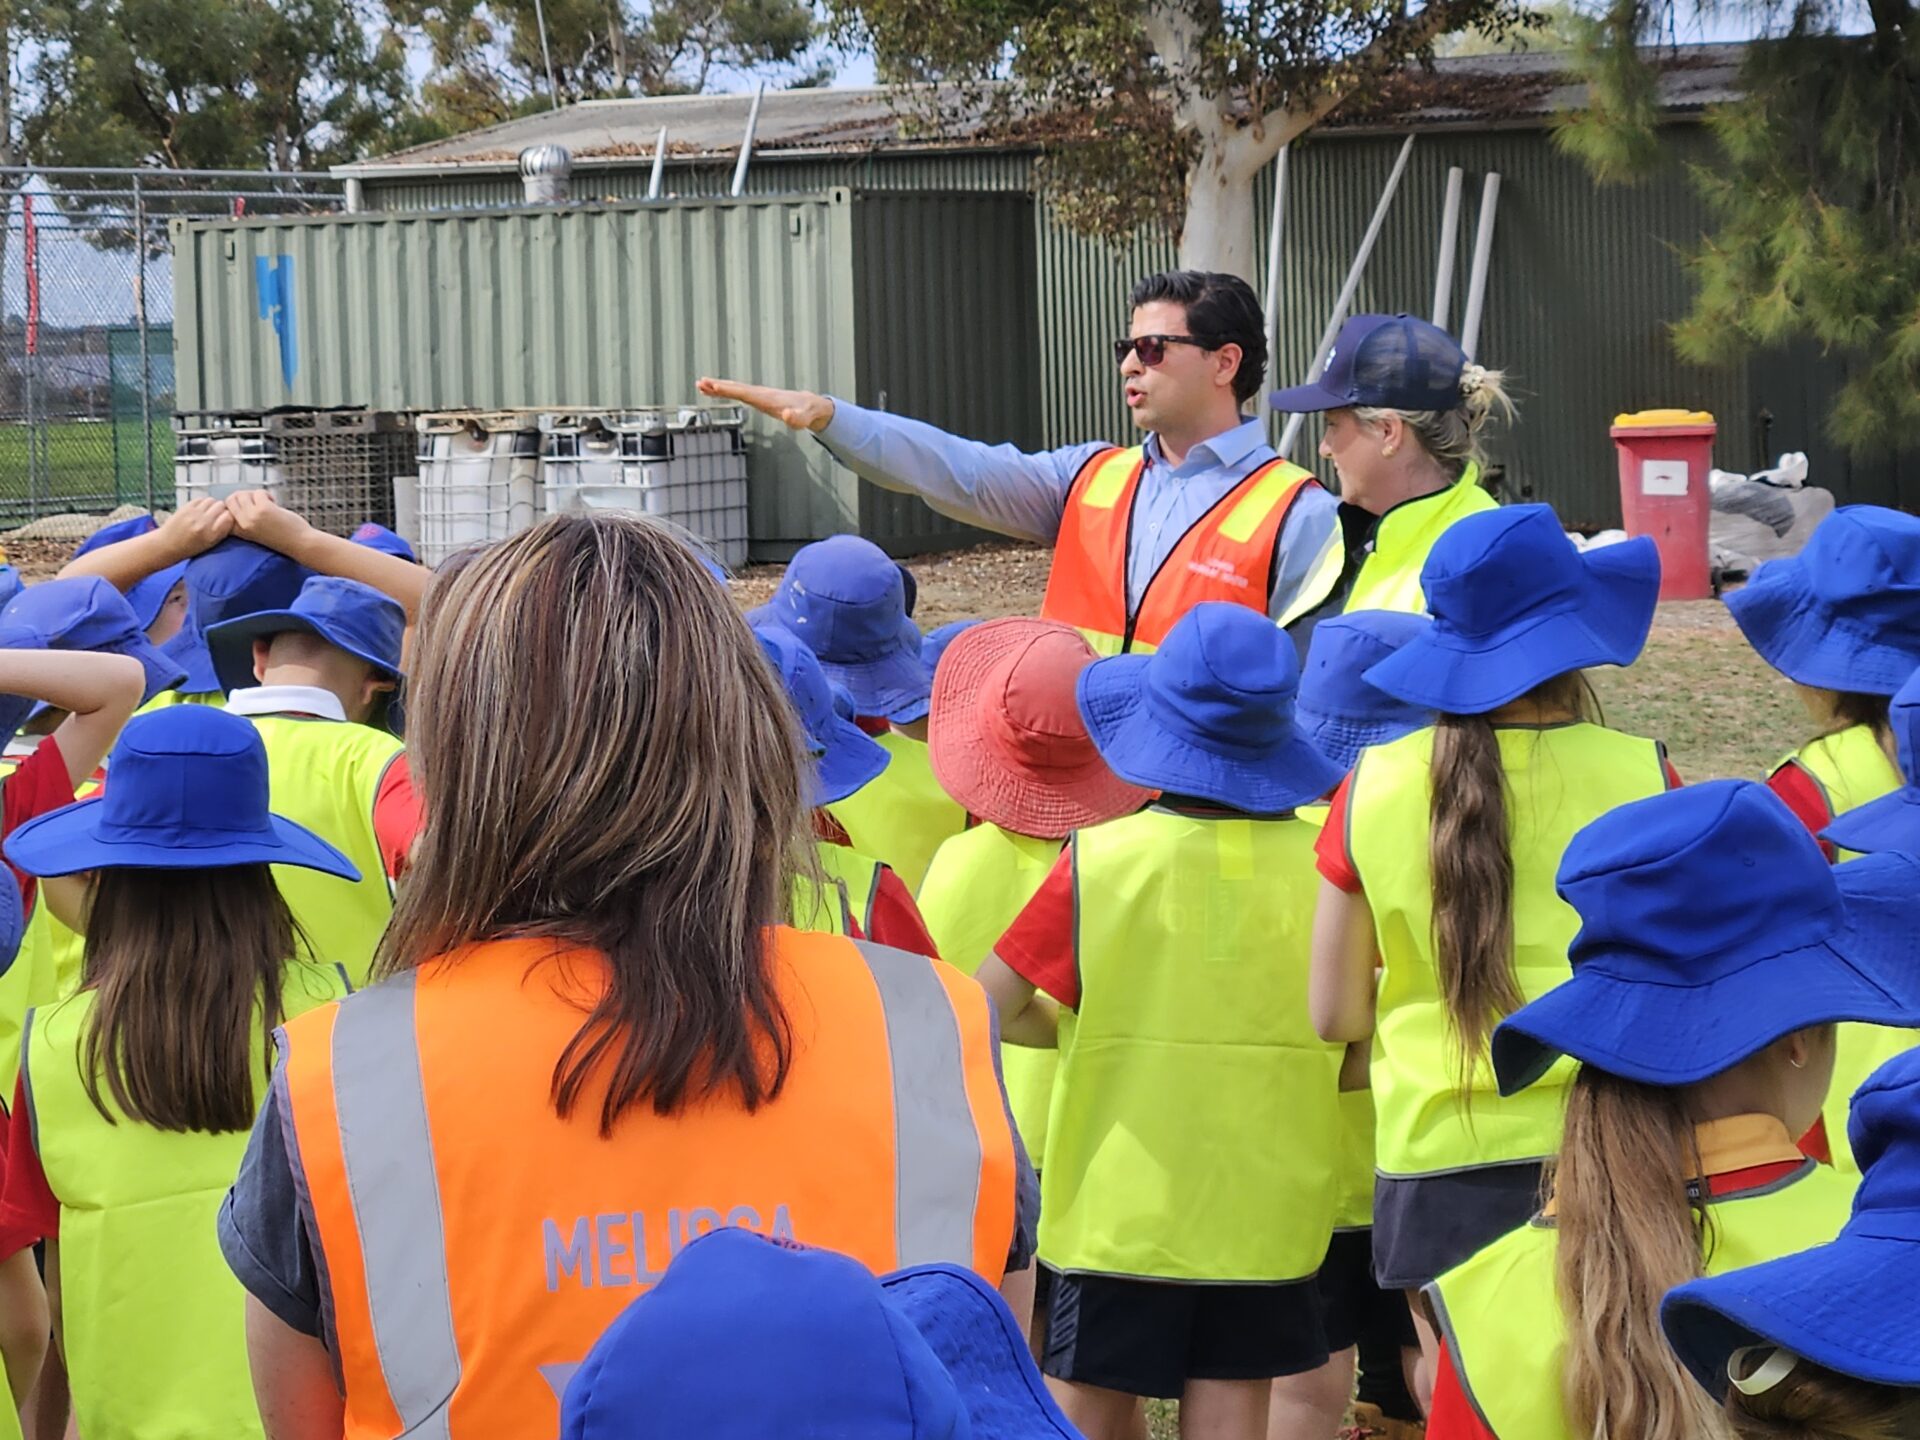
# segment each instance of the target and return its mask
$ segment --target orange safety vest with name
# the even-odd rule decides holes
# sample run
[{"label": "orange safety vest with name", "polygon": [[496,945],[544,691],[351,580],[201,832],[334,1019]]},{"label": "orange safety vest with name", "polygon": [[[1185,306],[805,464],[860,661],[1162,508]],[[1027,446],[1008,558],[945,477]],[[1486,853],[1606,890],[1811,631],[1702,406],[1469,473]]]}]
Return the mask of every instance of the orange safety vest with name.
[{"label": "orange safety vest with name", "polygon": [[977,984],[949,966],[885,947],[783,928],[772,931],[771,974],[792,1026],[794,1049],[784,1090],[753,1113],[724,1091],[665,1117],[640,1103],[602,1139],[597,1093],[562,1120],[549,1099],[554,1065],[606,984],[603,959],[538,940],[483,943],[288,1022],[282,1033],[286,1108],[332,1298],[333,1342],[345,1393],[345,1440],[392,1436],[537,1440],[557,1436],[564,1387],[603,1330],[691,1239],[729,1225],[845,1252],[878,1272],[934,1261],[966,1265],[998,1283],[1015,1230],[1015,1148],[995,1070],[988,1000]]},{"label": "orange safety vest with name", "polygon": [[1137,612],[1127,605],[1127,561],[1132,514],[1146,461],[1143,448],[1103,450],[1084,465],[1069,489],[1040,616],[1075,626],[1100,655],[1155,650],[1178,620],[1201,601],[1228,601],[1266,612],[1273,580],[1273,562],[1280,530],[1300,489],[1317,481],[1308,471],[1278,458],[1255,470],[1218,501],[1181,537],[1145,588]]}]

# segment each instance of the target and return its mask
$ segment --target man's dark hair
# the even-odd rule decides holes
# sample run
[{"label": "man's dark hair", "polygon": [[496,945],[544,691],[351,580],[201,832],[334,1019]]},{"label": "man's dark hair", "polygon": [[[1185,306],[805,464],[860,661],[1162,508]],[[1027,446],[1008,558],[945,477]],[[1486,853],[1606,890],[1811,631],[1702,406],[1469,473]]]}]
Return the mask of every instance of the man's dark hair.
[{"label": "man's dark hair", "polygon": [[1242,357],[1232,385],[1236,398],[1243,406],[1259,392],[1267,368],[1268,352],[1264,314],[1254,291],[1244,280],[1232,274],[1181,270],[1153,274],[1136,283],[1129,302],[1133,309],[1155,302],[1172,302],[1186,307],[1188,333],[1216,348],[1231,343],[1240,346]]}]

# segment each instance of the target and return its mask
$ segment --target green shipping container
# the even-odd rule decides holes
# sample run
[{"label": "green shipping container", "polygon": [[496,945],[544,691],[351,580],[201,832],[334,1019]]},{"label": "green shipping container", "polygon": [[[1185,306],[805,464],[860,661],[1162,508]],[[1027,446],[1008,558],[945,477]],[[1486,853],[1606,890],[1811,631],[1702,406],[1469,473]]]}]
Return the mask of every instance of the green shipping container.
[{"label": "green shipping container", "polygon": [[[177,405],[183,412],[363,406],[396,412],[523,408],[585,410],[696,403],[698,375],[732,375],[829,393],[917,417],[984,440],[1034,447],[1043,439],[1034,202],[1027,194],[834,190],[806,195],[454,212],[174,223]],[[780,560],[811,539],[853,528],[900,555],[967,543],[981,536],[912,500],[860,483],[817,444],[756,416],[749,428],[753,555]]]}]

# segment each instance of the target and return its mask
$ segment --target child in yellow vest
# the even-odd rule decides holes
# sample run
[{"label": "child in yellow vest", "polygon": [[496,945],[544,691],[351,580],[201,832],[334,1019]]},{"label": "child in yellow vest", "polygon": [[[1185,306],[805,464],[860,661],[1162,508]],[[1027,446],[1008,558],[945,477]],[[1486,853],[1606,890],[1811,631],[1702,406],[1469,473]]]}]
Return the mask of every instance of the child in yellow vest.
[{"label": "child in yellow vest", "polygon": [[[1419,1357],[1418,1335],[1404,1295],[1378,1287],[1372,1273],[1372,1215],[1375,1166],[1373,1096],[1367,1087],[1371,1045],[1351,1045],[1343,1066],[1341,1103],[1346,1160],[1333,1240],[1319,1276],[1332,1359],[1324,1373],[1275,1382],[1273,1440],[1295,1440],[1296,1429],[1281,1427],[1303,1389],[1313,1388],[1312,1404],[1353,1396],[1353,1417],[1358,1430],[1391,1440],[1417,1435],[1423,1414],[1411,1393]],[[1342,770],[1350,772],[1366,748],[1392,741],[1432,723],[1428,709],[1394,699],[1366,682],[1363,673],[1429,627],[1426,616],[1399,611],[1357,610],[1322,620],[1314,627],[1302,671],[1295,721],[1310,741]],[[1324,824],[1327,806],[1311,806],[1300,812],[1309,823]]]},{"label": "child in yellow vest", "polygon": [[[1153,795],[1118,778],[1101,758],[1076,707],[1077,678],[1096,654],[1073,627],[1042,619],[1006,618],[972,626],[952,638],[936,670],[930,710],[929,750],[934,772],[943,789],[977,819],[975,825],[944,842],[932,861],[918,900],[942,959],[973,973],[1055,866],[1069,834],[1140,810]],[[1001,1062],[1014,1117],[1035,1168],[1044,1172],[1044,1151],[1058,1051],[1003,1045]],[[1008,1300],[1023,1322],[1033,1304],[1045,1308],[1047,1280],[1030,1271],[1037,1288],[1032,1298],[1015,1290]]]},{"label": "child in yellow vest", "polygon": [[1920,665],[1920,519],[1875,505],[1843,506],[1824,518],[1799,554],[1763,563],[1748,584],[1726,596],[1727,607],[1758,654],[1796,686],[1816,728],[1816,735],[1776,767],[1767,782],[1812,831],[1819,832],[1832,818],[1900,787],[1888,718],[1888,699]]},{"label": "child in yellow vest", "polygon": [[813,775],[817,857],[821,875],[797,879],[792,922],[798,928],[841,934],[931,956],[938,954],[912,895],[889,866],[851,847],[824,808],[872,782],[889,765],[889,753],[836,709],[836,696],[816,657],[804,644],[776,625],[755,626],[755,633],[795,711],[815,759]]},{"label": "child in yellow vest", "polygon": [[4,1205],[8,1217],[35,1216],[47,1241],[48,1286],[81,1434],[137,1440],[263,1435],[246,1363],[243,1293],[220,1258],[214,1221],[239,1165],[270,1072],[268,1037],[281,1020],[342,995],[349,988],[339,968],[295,959],[295,923],[273,880],[273,868],[297,866],[351,879],[353,863],[322,839],[268,810],[267,753],[250,724],[209,707],[180,706],[132,721],[114,750],[106,792],[24,825],[5,841],[8,861],[74,892],[88,942],[81,991],[30,1015],[17,1104],[28,1123],[14,1128]]},{"label": "child in yellow vest", "polygon": [[[5,830],[72,802],[76,789],[91,785],[112,741],[138,705],[178,682],[183,671],[146,638],[126,600],[104,579],[82,577],[45,582],[26,589],[0,610],[0,695],[0,733],[11,738],[30,714],[36,717],[47,738],[8,745],[3,788]],[[28,919],[26,936],[17,959],[0,977],[0,1083],[10,1084],[17,1066],[21,1031],[27,1009],[63,994],[53,939],[57,928],[32,876],[14,871]]]},{"label": "child in yellow vest", "polygon": [[1853,1097],[1853,1149],[1865,1157],[1864,1177],[1851,1214],[1837,1239],[1795,1254],[1688,1282],[1669,1292],[1661,1307],[1662,1326],[1680,1361],[1710,1395],[1723,1399],[1735,1432],[1744,1440],[1772,1440],[1785,1434],[1831,1440],[1876,1440],[1920,1434],[1920,1225],[1920,1052],[1908,1052],[1886,1063]]},{"label": "child in yellow vest", "polygon": [[827,808],[856,849],[888,864],[916,893],[939,844],[968,824],[965,811],[941,789],[932,772],[926,744],[926,711],[933,675],[923,656],[921,634],[908,616],[902,570],[875,545],[855,535],[835,535],[797,551],[770,602],[748,616],[756,624],[771,622],[796,636],[816,654],[830,679],[851,694],[860,722],[892,756],[890,764],[875,781]]},{"label": "child in yellow vest", "polygon": [[[19,1410],[33,1390],[47,1351],[51,1317],[32,1248],[41,1238],[33,1226],[10,1223],[0,1207],[0,1373],[4,1373],[5,1391],[0,1396],[0,1440],[21,1440]],[[18,962],[26,927],[24,906],[17,885],[0,882],[0,968],[11,969]],[[0,1175],[4,1175],[10,1117],[0,1107]]]},{"label": "child in yellow vest", "polygon": [[[1920,855],[1920,670],[1892,697],[1887,722],[1894,739],[1903,781],[1901,788],[1837,816],[1819,835],[1823,843],[1851,856],[1892,851]],[[1857,1178],[1860,1170],[1849,1142],[1848,1106],[1855,1090],[1888,1059],[1914,1046],[1920,1035],[1904,1029],[1847,1024],[1839,1029],[1834,1083],[1815,1135],[1803,1140],[1803,1149],[1829,1159],[1844,1173]]]},{"label": "child in yellow vest", "polygon": [[[1580,554],[1548,507],[1532,504],[1463,517],[1438,539],[1421,574],[1433,624],[1366,672],[1366,680],[1392,697],[1436,712],[1436,724],[1366,750],[1336,796],[1318,848],[1323,883],[1314,932],[1313,1014],[1321,1036],[1348,1044],[1371,1039],[1376,1161],[1372,1262],[1379,1286],[1414,1292],[1534,1212],[1542,1165],[1559,1145],[1560,1105],[1570,1066],[1515,1100],[1497,1095],[1484,1051],[1495,1021],[1564,980],[1575,915],[1553,892],[1553,875],[1567,843],[1582,826],[1614,806],[1664,790],[1672,780],[1659,745],[1596,724],[1583,666],[1632,663],[1648,636],[1659,585],[1658,557],[1650,540],[1634,540]],[[1429,1384],[1437,1342],[1423,1326],[1421,1391]]]},{"label": "child in yellow vest", "polygon": [[1493,1036],[1492,1061],[1503,1094],[1519,1093],[1570,1059],[1578,1061],[1546,1210],[1439,1278],[1426,1293],[1444,1338],[1428,1431],[1429,1440],[1583,1440],[1600,1435],[1647,1440],[1715,1440],[1728,1434],[1716,1408],[1664,1346],[1656,1300],[1676,1284],[1833,1239],[1848,1215],[1854,1183],[1804,1156],[1793,1143],[1819,1113],[1833,1073],[1835,1021],[1920,1025],[1920,861],[1887,854],[1835,872],[1784,805],[1758,783],[1714,781],[1622,806],[1581,831],[1564,855],[1558,888],[1580,917],[1569,981],[1504,1019]]},{"label": "child in yellow vest", "polygon": [[1038,991],[1076,1016],[1056,1082],[1042,1186],[1040,1256],[1056,1273],[1042,1362],[1070,1419],[1092,1440],[1118,1440],[1134,1431],[1141,1396],[1179,1397],[1183,1435],[1264,1440],[1273,1379],[1318,1370],[1329,1358],[1315,1278],[1332,1234],[1340,1150],[1338,1084],[1341,1049],[1314,1036],[1305,1008],[1314,892],[1313,829],[1293,812],[1324,795],[1340,774],[1291,724],[1298,667],[1290,638],[1254,609],[1215,601],[1190,610],[1152,655],[1103,659],[1080,672],[1077,704],[1101,757],[1126,782],[1164,792],[1157,804],[1080,832],[976,974],[996,1003],[1008,1043],[1053,1044],[1057,1016]]},{"label": "child in yellow vest", "polygon": [[389,859],[401,845],[390,831],[411,824],[418,813],[399,738],[383,727],[384,711],[398,685],[406,617],[400,604],[358,581],[315,575],[286,610],[259,613],[214,627],[205,636],[227,698],[227,710],[253,722],[267,747],[276,809],[321,835],[352,859],[358,876],[353,881],[291,870],[275,876],[301,929],[303,954],[342,966],[355,985],[364,983],[393,905]]}]

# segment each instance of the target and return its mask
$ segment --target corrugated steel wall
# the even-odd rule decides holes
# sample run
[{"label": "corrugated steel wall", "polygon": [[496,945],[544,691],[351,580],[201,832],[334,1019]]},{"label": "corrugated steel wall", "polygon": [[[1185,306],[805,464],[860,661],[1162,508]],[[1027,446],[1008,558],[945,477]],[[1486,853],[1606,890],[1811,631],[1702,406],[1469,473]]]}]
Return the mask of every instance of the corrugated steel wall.
[{"label": "corrugated steel wall", "polygon": [[[1560,155],[1540,131],[1432,135],[1418,139],[1396,200],[1353,306],[1355,311],[1430,313],[1447,170],[1457,164],[1466,174],[1452,307],[1452,329],[1463,317],[1483,180],[1490,170],[1502,175],[1479,359],[1507,371],[1520,417],[1490,445],[1509,497],[1551,501],[1571,526],[1618,524],[1617,470],[1608,428],[1617,412],[1667,405],[1713,411],[1731,433],[1718,455],[1723,466],[1742,469],[1751,457],[1736,443],[1750,407],[1744,371],[1686,366],[1673,356],[1666,328],[1688,306],[1688,283],[1677,252],[1699,236],[1705,219],[1682,164],[1703,154],[1704,136],[1692,127],[1673,127],[1667,167],[1638,187],[1597,187],[1579,162]],[[1278,378],[1294,384],[1301,376],[1402,142],[1398,136],[1328,138],[1296,146],[1289,183]],[[1270,173],[1258,188],[1262,253],[1273,191]]]},{"label": "corrugated steel wall", "polygon": [[[855,201],[856,389],[849,398],[860,404],[905,414],[982,441],[1035,448],[1043,443],[1033,200],[1024,194],[861,192]],[[987,539],[979,532],[961,532],[917,499],[864,485],[860,505],[862,532],[903,555],[962,539]]]},{"label": "corrugated steel wall", "polygon": [[[405,411],[478,408],[606,408],[695,402],[693,382],[700,374],[782,375],[806,387],[850,393],[855,383],[852,199],[841,191],[829,197],[572,211],[535,211],[178,224],[174,232],[178,403],[183,410],[354,405]],[[753,536],[773,544],[799,542],[855,523],[858,483],[814,444],[800,444],[774,423],[757,421],[750,429]],[[290,266],[296,337],[292,383],[285,380],[275,331],[260,314],[255,264]]]},{"label": "corrugated steel wall", "polygon": [[[1672,354],[1667,328],[1687,307],[1690,291],[1679,254],[1697,241],[1706,217],[1683,167],[1711,158],[1710,142],[1697,126],[1669,128],[1669,160],[1662,173],[1634,187],[1598,187],[1579,163],[1561,156],[1539,129],[1436,133],[1421,137],[1354,308],[1429,313],[1447,169],[1457,164],[1467,173],[1451,311],[1454,328],[1463,314],[1483,178],[1492,169],[1503,175],[1480,354],[1485,363],[1505,368],[1521,412],[1513,428],[1495,435],[1491,448],[1510,497],[1553,501],[1573,525],[1611,525],[1618,521],[1617,482],[1607,426],[1617,411],[1665,405],[1710,409],[1722,420],[1716,462],[1731,469],[1756,468],[1782,448],[1808,449],[1818,478],[1849,500],[1920,503],[1920,452],[1880,461],[1850,461],[1823,438],[1824,413],[1841,365],[1802,349],[1727,369],[1684,366]],[[1131,435],[1106,342],[1126,327],[1126,292],[1138,277],[1174,263],[1174,247],[1157,237],[1118,250],[1073,235],[1057,223],[1043,196],[1033,204],[1042,434],[1046,445]],[[1296,145],[1290,178],[1280,344],[1272,374],[1287,384],[1300,378],[1402,140],[1329,132]],[[770,193],[826,183],[950,190],[1026,191],[1033,180],[1028,156],[991,152],[792,160],[763,156],[749,171],[749,188]],[[512,203],[518,179],[494,180],[366,181],[367,203],[385,208]],[[648,166],[642,157],[629,170],[583,172],[583,183],[624,195],[644,192]],[[725,189],[726,166],[670,170],[675,190]],[[1270,170],[1256,184],[1259,243],[1263,254],[1273,189]],[[1296,458],[1310,458],[1317,431],[1309,424]],[[913,304],[897,290],[885,303]],[[1774,417],[1763,440],[1762,412]]]}]

